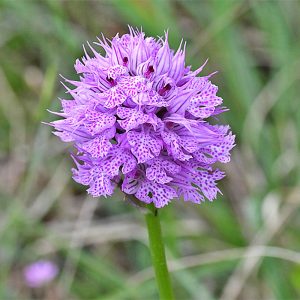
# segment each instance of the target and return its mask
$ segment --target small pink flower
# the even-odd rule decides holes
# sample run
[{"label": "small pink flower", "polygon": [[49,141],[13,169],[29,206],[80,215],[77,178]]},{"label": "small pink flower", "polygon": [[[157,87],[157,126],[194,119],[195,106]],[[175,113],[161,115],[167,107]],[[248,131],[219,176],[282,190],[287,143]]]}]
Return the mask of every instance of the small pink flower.
[{"label": "small pink flower", "polygon": [[58,268],[53,262],[45,260],[39,260],[25,267],[23,273],[26,283],[29,287],[35,288],[40,287],[49,282],[53,280],[56,276],[58,272]]}]

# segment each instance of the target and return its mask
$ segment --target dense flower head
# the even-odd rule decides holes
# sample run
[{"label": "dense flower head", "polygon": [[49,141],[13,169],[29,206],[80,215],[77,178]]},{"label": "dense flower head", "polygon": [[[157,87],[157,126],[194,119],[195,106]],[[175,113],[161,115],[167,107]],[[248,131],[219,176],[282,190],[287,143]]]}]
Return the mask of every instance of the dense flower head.
[{"label": "dense flower head", "polygon": [[64,118],[50,123],[57,130],[53,132],[65,142],[73,142],[77,150],[73,156],[76,166],[73,170],[73,179],[79,183],[88,186],[88,193],[96,197],[112,195],[115,187],[120,186],[123,192],[134,196],[144,203],[152,203],[158,208],[165,206],[171,199],[182,197],[186,201],[200,203],[206,199],[212,201],[220,191],[215,184],[224,177],[224,173],[212,166],[217,162],[227,163],[230,159],[230,151],[234,145],[234,138],[228,126],[210,124],[209,119],[227,110],[222,105],[222,99],[217,94],[218,88],[210,80],[212,74],[205,76],[197,76],[202,70],[205,64],[193,72],[190,66],[185,66],[185,44],[181,43],[176,52],[170,49],[168,42],[168,32],[161,38],[146,37],[144,33],[129,27],[129,34],[117,35],[110,41],[102,37],[96,45],[102,47],[106,53],[102,55],[89,45],[91,56],[85,49],[85,56],[75,62],[75,70],[81,76],[78,81],[66,80],[67,93],[71,95],[71,100],[61,100],[62,112],[56,114]]}]

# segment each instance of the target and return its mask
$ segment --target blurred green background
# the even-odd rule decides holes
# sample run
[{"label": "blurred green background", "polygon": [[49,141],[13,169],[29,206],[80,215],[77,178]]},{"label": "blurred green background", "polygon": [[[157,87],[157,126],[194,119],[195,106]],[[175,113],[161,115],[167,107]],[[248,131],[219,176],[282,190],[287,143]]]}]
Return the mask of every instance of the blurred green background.
[{"label": "blurred green background", "polygon": [[[212,203],[207,202],[199,206],[179,201],[161,210],[163,231],[165,236],[168,257],[177,299],[220,299],[224,300],[245,299],[300,299],[300,185],[299,157],[300,125],[299,99],[300,91],[300,6],[297,0],[249,1],[216,0],[198,1],[152,0],[118,1],[49,1],[0,0],[0,267],[0,299],[157,299],[158,295],[152,271],[143,214],[136,208],[126,203],[119,192],[111,198],[95,199],[87,197],[84,188],[72,181],[70,170],[72,163],[68,153],[71,147],[60,142],[42,122],[54,119],[45,109],[60,110],[57,97],[65,95],[58,74],[75,79],[74,60],[83,55],[81,44],[94,41],[102,31],[107,38],[127,31],[127,24],[140,27],[149,35],[163,35],[163,30],[169,28],[171,45],[176,49],[182,37],[187,41],[187,63],[196,68],[209,58],[204,74],[220,71],[212,80],[219,85],[219,94],[230,109],[222,118],[223,123],[228,122],[237,136],[237,145],[233,151],[231,163],[222,167],[228,175],[220,185],[224,195]],[[33,290],[26,286],[22,274],[23,267],[40,258],[53,260],[59,267],[60,274],[53,282],[42,288]]]}]

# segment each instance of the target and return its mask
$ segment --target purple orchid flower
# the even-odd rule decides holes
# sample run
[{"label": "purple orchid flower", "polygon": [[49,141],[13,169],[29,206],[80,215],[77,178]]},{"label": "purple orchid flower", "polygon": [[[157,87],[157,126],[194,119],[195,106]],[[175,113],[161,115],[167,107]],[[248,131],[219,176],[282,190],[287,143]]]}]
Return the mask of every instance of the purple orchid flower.
[{"label": "purple orchid flower", "polygon": [[144,203],[152,203],[158,208],[165,206],[173,199],[182,196],[185,201],[200,203],[206,199],[213,201],[219,191],[215,183],[224,177],[224,173],[213,167],[216,162],[227,163],[230,159],[230,151],[234,146],[235,137],[228,126],[210,124],[209,119],[227,110],[222,105],[222,99],[217,94],[218,88],[210,80],[211,76],[197,76],[202,70],[206,62],[195,71],[185,65],[185,44],[181,43],[176,52],[170,49],[168,42],[168,32],[164,37],[157,40],[129,27],[129,34],[117,35],[110,41],[104,38],[96,44],[105,50],[105,55],[101,55],[90,46],[93,56],[85,52],[85,56],[75,62],[75,69],[80,76],[79,81],[65,80],[72,88],[65,86],[72,100],[61,100],[63,110],[56,114],[64,118],[50,123],[57,130],[53,132],[65,142],[73,142],[77,152],[73,157],[77,167],[72,170],[74,180],[88,187],[87,192],[96,197],[111,195],[117,185],[127,194],[131,194]]}]

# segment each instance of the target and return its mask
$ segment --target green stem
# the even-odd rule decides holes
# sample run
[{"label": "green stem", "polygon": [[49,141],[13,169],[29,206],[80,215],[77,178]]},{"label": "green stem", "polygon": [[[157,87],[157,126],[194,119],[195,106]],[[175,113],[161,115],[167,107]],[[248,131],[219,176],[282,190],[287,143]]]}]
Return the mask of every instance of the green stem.
[{"label": "green stem", "polygon": [[161,227],[158,212],[158,210],[151,206],[151,211],[147,212],[146,217],[147,226],[149,238],[150,249],[156,280],[158,287],[160,298],[162,300],[170,300],[174,299],[170,278],[167,266],[164,245],[162,237]]}]

